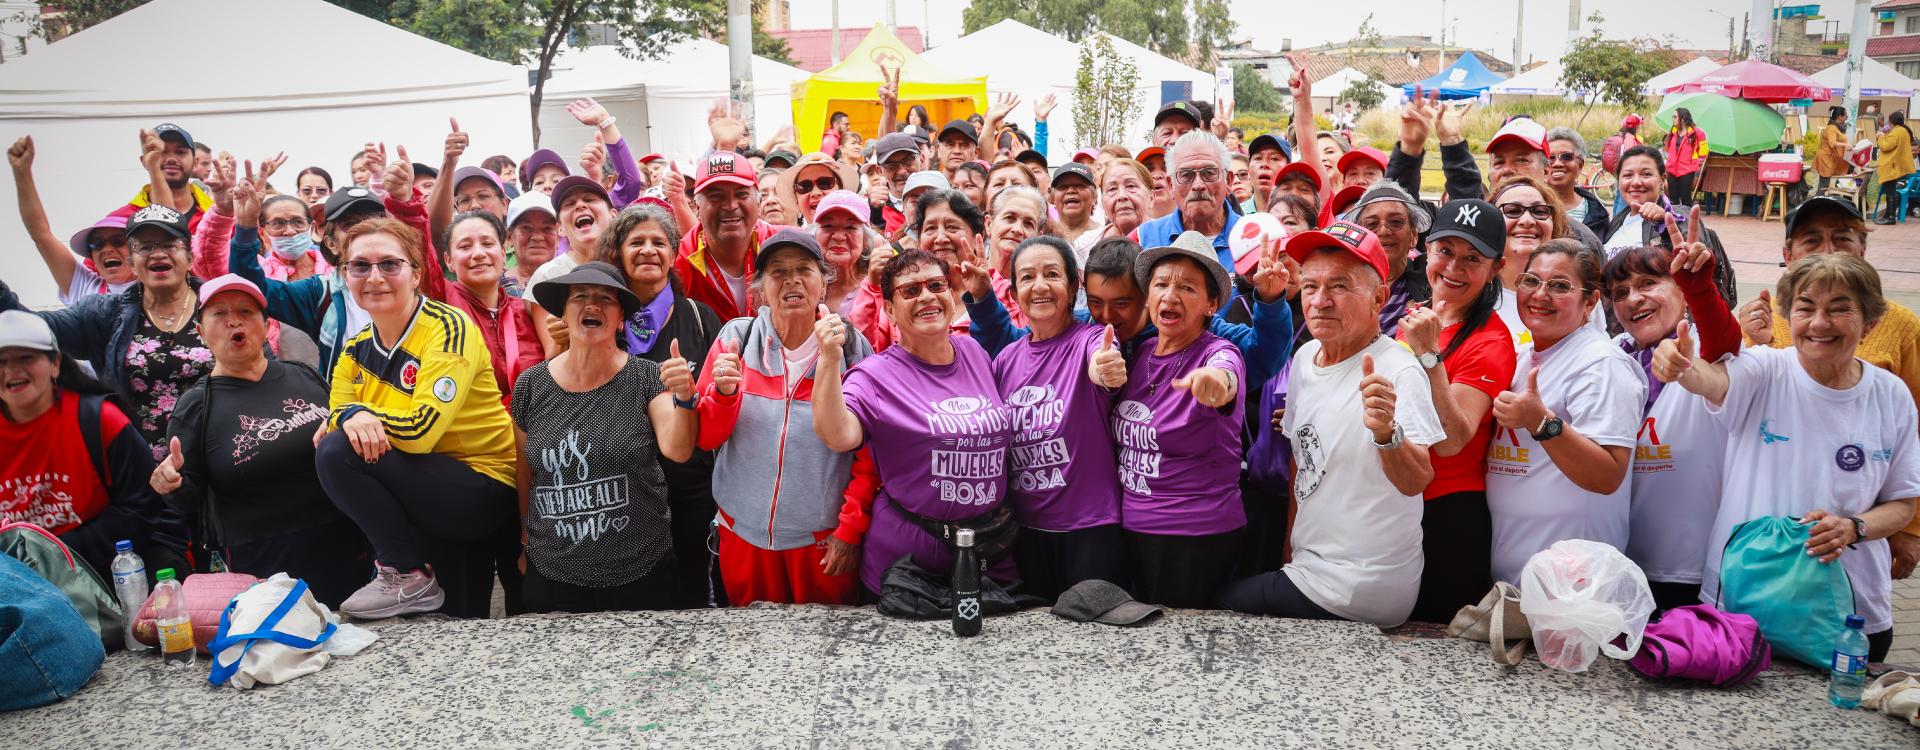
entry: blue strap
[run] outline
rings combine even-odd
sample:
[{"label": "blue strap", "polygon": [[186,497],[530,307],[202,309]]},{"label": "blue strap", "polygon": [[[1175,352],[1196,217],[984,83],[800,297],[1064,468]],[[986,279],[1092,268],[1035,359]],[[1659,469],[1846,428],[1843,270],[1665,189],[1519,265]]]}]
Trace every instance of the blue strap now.
[{"label": "blue strap", "polygon": [[[225,685],[237,671],[241,662],[254,644],[261,640],[268,640],[299,649],[311,649],[317,647],[330,638],[336,630],[336,625],[330,622],[315,639],[307,639],[273,630],[279,622],[303,596],[309,588],[304,580],[297,580],[295,585],[276,608],[261,623],[255,632],[238,635],[230,634],[230,617],[237,603],[237,597],[223,610],[218,634],[209,647],[212,663],[208,681],[215,686]],[[231,663],[221,664],[220,654],[227,649],[245,641],[241,652]]]}]

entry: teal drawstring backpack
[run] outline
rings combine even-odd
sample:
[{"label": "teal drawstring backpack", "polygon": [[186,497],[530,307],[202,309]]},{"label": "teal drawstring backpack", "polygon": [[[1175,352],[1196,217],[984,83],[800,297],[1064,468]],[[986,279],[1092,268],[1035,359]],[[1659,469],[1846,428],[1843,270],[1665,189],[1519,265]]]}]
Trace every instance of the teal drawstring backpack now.
[{"label": "teal drawstring backpack", "polygon": [[1810,666],[1826,668],[1847,616],[1855,612],[1851,580],[1838,560],[1824,564],[1805,553],[1811,525],[1794,518],[1771,516],[1750,520],[1734,528],[1721,560],[1719,602],[1721,611],[1750,615],[1758,622],[1759,629],[1776,654],[1782,654]]}]

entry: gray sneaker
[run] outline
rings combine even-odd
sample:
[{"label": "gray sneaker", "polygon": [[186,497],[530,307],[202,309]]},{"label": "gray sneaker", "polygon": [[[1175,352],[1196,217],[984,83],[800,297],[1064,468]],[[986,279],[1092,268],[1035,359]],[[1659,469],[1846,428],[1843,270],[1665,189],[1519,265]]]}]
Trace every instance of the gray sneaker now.
[{"label": "gray sneaker", "polygon": [[424,569],[402,572],[388,566],[378,566],[375,579],[357,591],[341,604],[339,612],[360,619],[381,619],[407,614],[434,612],[444,603],[444,593],[431,573]]}]

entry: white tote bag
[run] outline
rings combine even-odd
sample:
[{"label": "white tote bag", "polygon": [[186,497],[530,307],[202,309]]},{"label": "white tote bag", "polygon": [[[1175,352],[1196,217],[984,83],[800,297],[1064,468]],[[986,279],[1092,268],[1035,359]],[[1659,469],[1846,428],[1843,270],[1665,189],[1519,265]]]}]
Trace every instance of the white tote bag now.
[{"label": "white tote bag", "polygon": [[208,680],[215,686],[226,684],[239,689],[248,689],[258,684],[279,684],[324,668],[331,658],[321,646],[336,631],[329,619],[327,609],[315,600],[304,581],[278,573],[235,597],[223,613],[217,636],[209,647],[214,662]]}]

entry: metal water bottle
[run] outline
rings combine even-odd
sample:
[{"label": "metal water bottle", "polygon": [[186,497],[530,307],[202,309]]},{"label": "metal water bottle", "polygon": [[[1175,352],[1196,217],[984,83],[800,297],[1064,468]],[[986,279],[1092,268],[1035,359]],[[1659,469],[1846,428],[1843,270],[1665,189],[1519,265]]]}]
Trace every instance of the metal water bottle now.
[{"label": "metal water bottle", "polygon": [[962,528],[955,532],[956,553],[952,573],[952,585],[954,601],[953,629],[956,636],[969,637],[978,635],[982,625],[982,616],[980,598],[980,567],[974,547],[974,530]]}]

